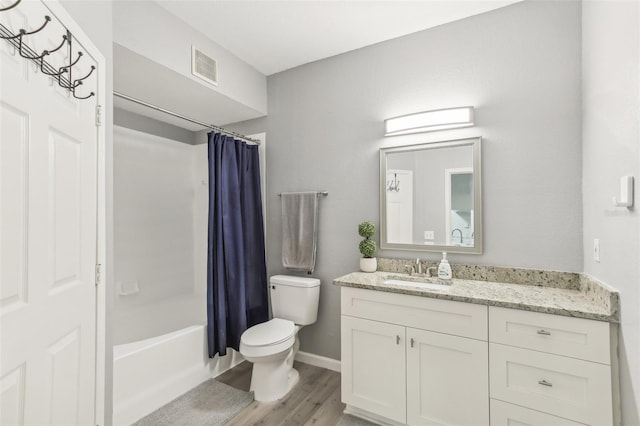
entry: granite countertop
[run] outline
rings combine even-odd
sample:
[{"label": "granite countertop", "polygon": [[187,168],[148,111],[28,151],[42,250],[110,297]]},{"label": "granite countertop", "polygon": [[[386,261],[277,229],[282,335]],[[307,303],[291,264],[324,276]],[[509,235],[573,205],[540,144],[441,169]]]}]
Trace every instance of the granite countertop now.
[{"label": "granite countertop", "polygon": [[[568,316],[616,323],[619,322],[618,305],[618,292],[592,279],[576,276],[576,285],[558,286],[550,280],[549,285],[542,284],[530,285],[522,283],[514,283],[454,278],[446,289],[422,288],[414,284],[406,285],[384,284],[385,279],[404,276],[396,272],[384,272],[379,271],[372,273],[354,272],[335,279],[333,283],[339,286],[359,288],[472,303]],[[441,280],[429,279],[435,283]]]}]

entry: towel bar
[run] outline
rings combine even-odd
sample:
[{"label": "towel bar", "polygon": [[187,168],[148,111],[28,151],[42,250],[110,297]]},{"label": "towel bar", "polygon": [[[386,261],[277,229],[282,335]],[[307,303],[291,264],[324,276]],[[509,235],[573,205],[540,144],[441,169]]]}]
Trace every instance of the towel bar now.
[{"label": "towel bar", "polygon": [[[320,195],[324,196],[328,196],[328,191],[317,191],[317,194]],[[280,196],[283,194],[281,193],[276,194],[279,196]]]}]

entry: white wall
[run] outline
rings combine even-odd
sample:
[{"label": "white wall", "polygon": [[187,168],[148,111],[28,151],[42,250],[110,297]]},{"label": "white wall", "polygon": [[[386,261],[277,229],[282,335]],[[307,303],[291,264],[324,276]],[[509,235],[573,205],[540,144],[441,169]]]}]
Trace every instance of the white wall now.
[{"label": "white wall", "polygon": [[[195,184],[195,198],[194,203],[195,209],[193,234],[194,236],[194,274],[195,282],[198,283],[196,291],[200,291],[202,296],[206,301],[207,283],[207,252],[208,230],[208,211],[209,207],[208,182],[208,146],[206,142],[193,147]],[[207,141],[206,134],[200,131],[198,140]]]},{"label": "white wall", "polygon": [[[114,131],[114,184],[115,300],[115,312],[124,311],[159,301],[194,294],[194,237],[193,233],[194,215],[195,184],[193,146],[117,126]],[[120,289],[122,285],[131,287],[134,282],[138,284],[139,294],[121,295]]]},{"label": "white wall", "polygon": [[[583,164],[584,252],[584,271],[619,290],[621,303],[621,340],[619,348],[623,416],[622,421],[625,426],[640,425],[640,216],[638,212],[640,175],[640,4],[636,2],[612,1],[584,1],[583,5],[582,28]],[[613,207],[611,200],[618,192],[618,182],[621,175],[634,175],[636,183],[636,208],[630,209]],[[593,256],[593,238],[600,239],[600,262],[595,262]]]}]

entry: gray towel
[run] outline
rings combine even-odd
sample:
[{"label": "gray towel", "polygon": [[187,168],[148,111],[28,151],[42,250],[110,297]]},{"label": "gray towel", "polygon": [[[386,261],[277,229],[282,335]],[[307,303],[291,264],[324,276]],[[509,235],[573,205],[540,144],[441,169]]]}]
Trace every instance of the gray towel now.
[{"label": "gray towel", "polygon": [[312,272],[315,267],[317,242],[318,212],[318,199],[317,192],[299,192],[295,193],[281,193],[282,215],[282,231],[283,235],[282,256],[283,266],[290,270]]}]

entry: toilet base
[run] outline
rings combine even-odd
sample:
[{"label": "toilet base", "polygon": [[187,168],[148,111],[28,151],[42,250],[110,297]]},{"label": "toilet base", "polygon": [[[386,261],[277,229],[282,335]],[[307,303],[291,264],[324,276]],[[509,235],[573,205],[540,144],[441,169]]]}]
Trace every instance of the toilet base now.
[{"label": "toilet base", "polygon": [[299,372],[287,365],[287,363],[281,360],[274,362],[264,362],[254,363],[251,378],[250,390],[254,392],[254,400],[261,402],[270,402],[281,398],[287,394],[299,381]]},{"label": "toilet base", "polygon": [[253,363],[250,390],[254,392],[254,400],[261,402],[269,402],[277,400],[286,395],[299,381],[299,372],[293,368],[294,357],[299,348],[299,339],[297,333],[301,327],[296,326],[296,334],[293,346],[284,351],[266,356],[253,357],[242,353],[242,347],[241,352],[246,360]]}]

